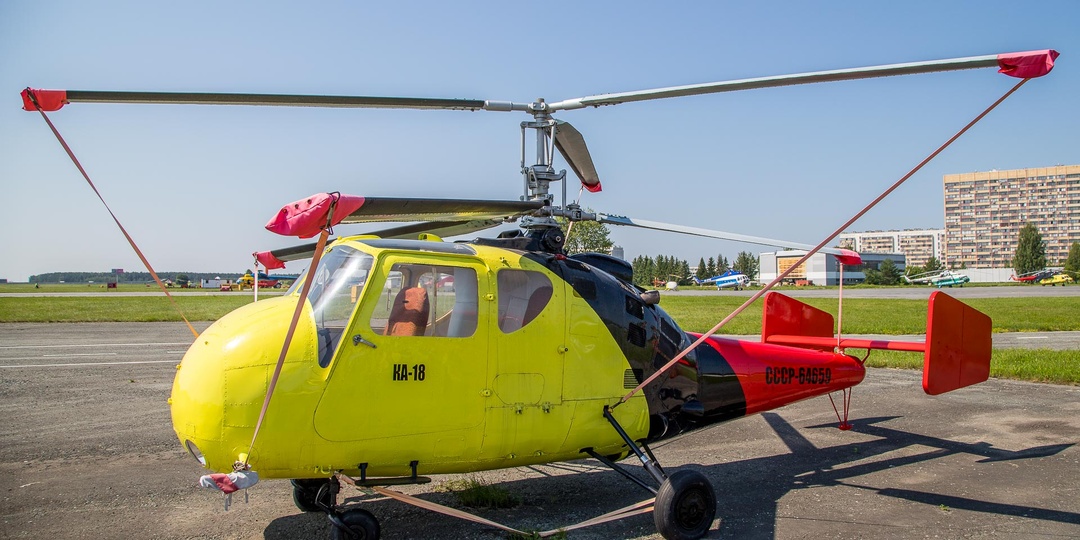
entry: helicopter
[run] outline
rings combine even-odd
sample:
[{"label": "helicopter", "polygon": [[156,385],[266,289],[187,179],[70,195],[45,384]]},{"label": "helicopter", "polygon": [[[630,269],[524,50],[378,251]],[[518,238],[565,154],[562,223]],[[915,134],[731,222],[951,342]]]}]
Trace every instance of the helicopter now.
[{"label": "helicopter", "polygon": [[901,275],[902,280],[906,283],[919,285],[928,284],[938,288],[945,287],[950,287],[957,285],[962,287],[964,283],[970,282],[970,277],[961,273],[945,269],[922,273],[911,276]]},{"label": "helicopter", "polygon": [[1043,279],[1053,276],[1056,271],[1049,269],[1038,270],[1010,276],[1010,280],[1011,280],[1023,283],[1036,283]]},{"label": "helicopter", "polygon": [[[527,113],[532,119],[521,123],[523,195],[517,200],[412,199],[319,193],[283,206],[265,226],[273,233],[318,241],[254,254],[267,270],[310,258],[310,266],[285,295],[248,304],[219,319],[197,337],[178,366],[169,401],[174,430],[182,447],[207,470],[202,484],[229,494],[263,479],[291,479],[298,509],[328,514],[333,538],[379,538],[378,518],[363,508],[336,503],[343,482],[412,504],[424,502],[386,487],[430,482],[429,475],[473,472],[594,457],[641,489],[651,498],[614,516],[652,511],[658,533],[669,539],[697,539],[708,533],[718,508],[715,489],[704,475],[694,470],[664,470],[648,445],[805,399],[842,391],[846,401],[840,429],[850,429],[846,416],[850,390],[865,377],[864,360],[844,352],[848,348],[921,352],[924,356],[923,389],[933,396],[982,382],[989,377],[991,318],[937,290],[930,295],[925,342],[843,338],[833,315],[763,287],[747,303],[763,297],[762,337],[758,343],[684,331],[660,305],[660,292],[635,286],[632,265],[603,253],[565,254],[566,235],[556,218],[672,232],[831,254],[844,266],[862,262],[854,251],[792,242],[586,211],[567,197],[567,171],[552,166],[557,149],[587,192],[601,192],[600,178],[580,132],[553,112],[637,101],[818,82],[988,67],[1025,79],[1048,73],[1058,53],[1049,50],[775,76],[548,101],[518,102],[427,98],[24,90],[24,108],[43,114],[74,102],[217,104],[477,110]],[[335,226],[383,222],[419,222],[376,231],[329,238]],[[518,229],[465,241],[443,240],[477,233],[507,223],[519,223]],[[535,139],[535,161],[527,164],[525,149],[529,130]],[[631,456],[642,465],[640,475],[618,462]],[[552,183],[561,185],[561,202],[556,204]]]},{"label": "helicopter", "polygon": [[744,273],[734,270],[728,270],[723,273],[703,280],[695,277],[690,278],[698,285],[711,284],[716,286],[717,290],[721,290],[725,288],[730,287],[735,290],[739,290],[748,286],[751,280]]}]

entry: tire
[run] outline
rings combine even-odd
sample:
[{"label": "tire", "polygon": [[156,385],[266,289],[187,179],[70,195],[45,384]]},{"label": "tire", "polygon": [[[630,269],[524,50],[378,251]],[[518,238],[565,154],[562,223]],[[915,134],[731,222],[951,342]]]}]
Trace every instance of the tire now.
[{"label": "tire", "polygon": [[654,505],[654,521],[658,532],[667,540],[694,540],[703,537],[709,531],[716,513],[716,497],[712,485],[704,475],[696,471],[686,470],[679,470],[665,480],[658,491]]},{"label": "tire", "polygon": [[322,489],[322,494],[319,498],[320,489],[329,483],[329,479],[296,479],[291,481],[293,488],[293,501],[297,508],[305,512],[323,512],[324,510],[317,502],[317,496],[324,505],[332,508],[336,503],[329,489]]},{"label": "tire", "polygon": [[351,532],[341,530],[336,524],[331,526],[331,540],[376,540],[380,537],[381,531],[380,525],[374,515],[367,511],[362,509],[352,509],[340,514],[341,521],[349,528]]}]

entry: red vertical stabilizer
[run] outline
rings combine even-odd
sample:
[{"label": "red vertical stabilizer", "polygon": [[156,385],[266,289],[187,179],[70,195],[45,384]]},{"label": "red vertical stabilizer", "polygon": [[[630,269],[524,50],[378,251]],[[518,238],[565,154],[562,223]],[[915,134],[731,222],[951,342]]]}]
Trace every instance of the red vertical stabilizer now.
[{"label": "red vertical stabilizer", "polygon": [[927,394],[936,395],[988,380],[992,345],[992,321],[988,316],[939,291],[935,291],[930,295],[926,342],[927,348],[924,358],[923,388]]},{"label": "red vertical stabilizer", "polygon": [[774,335],[786,335],[830,338],[834,336],[834,320],[831,314],[777,292],[769,292],[764,297],[762,328],[762,342],[771,342],[770,337]]}]

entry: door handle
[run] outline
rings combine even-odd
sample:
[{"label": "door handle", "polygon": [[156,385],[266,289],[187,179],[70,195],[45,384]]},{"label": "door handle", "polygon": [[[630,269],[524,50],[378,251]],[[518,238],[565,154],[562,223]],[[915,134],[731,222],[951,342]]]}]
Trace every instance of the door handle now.
[{"label": "door handle", "polygon": [[368,346],[372,348],[377,348],[376,344],[365,339],[359,334],[357,334],[352,337],[352,339],[354,346],[356,345],[363,344]]}]

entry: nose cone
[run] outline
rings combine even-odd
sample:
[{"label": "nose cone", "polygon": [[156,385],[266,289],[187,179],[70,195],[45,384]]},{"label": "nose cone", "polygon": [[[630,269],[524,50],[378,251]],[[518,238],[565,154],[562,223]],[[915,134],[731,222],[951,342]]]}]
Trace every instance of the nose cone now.
[{"label": "nose cone", "polygon": [[[235,310],[213,324],[191,345],[178,368],[170,400],[173,425],[182,445],[198,458],[201,452],[206,468],[218,471],[229,471],[239,455],[248,451],[255,426],[296,305],[297,296],[287,296],[253,303]],[[267,415],[268,420],[282,404],[296,406],[287,399],[290,388],[295,389],[298,379],[306,379],[318,365],[316,360],[317,338],[309,307],[305,307],[297,326],[275,394],[275,398]],[[257,445],[250,461],[254,467],[259,454]],[[269,425],[264,421],[264,432]]]}]

